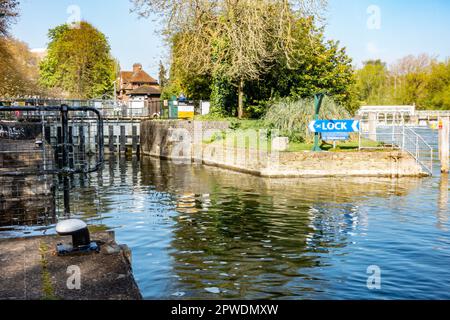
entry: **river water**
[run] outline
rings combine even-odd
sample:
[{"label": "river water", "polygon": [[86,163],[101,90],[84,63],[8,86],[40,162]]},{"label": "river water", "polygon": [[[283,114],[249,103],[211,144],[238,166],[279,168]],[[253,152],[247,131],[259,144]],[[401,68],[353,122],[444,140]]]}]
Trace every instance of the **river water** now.
[{"label": "river water", "polygon": [[[133,272],[144,297],[148,299],[393,299],[450,299],[450,232],[448,194],[448,176],[441,176],[436,162],[434,177],[422,179],[376,179],[372,178],[324,179],[267,179],[199,165],[178,165],[170,162],[145,157],[140,159],[109,158],[102,171],[83,178],[75,178],[71,204],[74,217],[82,218],[98,230],[115,230],[117,242],[126,244],[131,248],[133,256]],[[0,237],[54,233],[53,226],[9,229],[0,233]],[[368,269],[381,271],[380,289],[369,289],[367,283],[369,276]],[[428,141],[437,141],[436,133],[429,131],[423,131]]]}]

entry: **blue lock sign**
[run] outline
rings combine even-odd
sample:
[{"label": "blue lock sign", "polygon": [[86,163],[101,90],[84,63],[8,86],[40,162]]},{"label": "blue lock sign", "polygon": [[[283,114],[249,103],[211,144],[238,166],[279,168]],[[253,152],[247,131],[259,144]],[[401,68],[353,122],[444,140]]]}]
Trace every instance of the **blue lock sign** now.
[{"label": "blue lock sign", "polygon": [[309,128],[310,132],[315,133],[346,133],[359,132],[359,125],[360,127],[359,121],[353,120],[316,120],[318,121],[313,121],[309,124]]}]

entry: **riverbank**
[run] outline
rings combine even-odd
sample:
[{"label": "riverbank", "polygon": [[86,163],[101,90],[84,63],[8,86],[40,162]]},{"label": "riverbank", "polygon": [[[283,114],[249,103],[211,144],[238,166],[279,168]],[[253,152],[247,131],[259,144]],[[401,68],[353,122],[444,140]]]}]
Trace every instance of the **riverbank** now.
[{"label": "riverbank", "polygon": [[308,151],[294,152],[283,152],[270,148],[270,141],[267,141],[267,135],[262,135],[256,131],[246,131],[241,137],[235,137],[231,140],[224,139],[213,143],[204,143],[215,135],[222,134],[227,128],[227,123],[219,122],[179,121],[157,121],[149,120],[141,123],[141,153],[145,155],[187,163],[192,162],[270,178],[327,177],[420,177],[429,175],[415,159],[408,153],[393,149],[370,151],[340,152],[312,152]]},{"label": "riverbank", "polygon": [[[60,257],[55,254],[55,248],[58,243],[65,242],[70,242],[70,238],[54,236],[49,236],[0,240],[0,267],[2,271],[0,275],[0,299],[5,300],[138,300],[142,298],[131,271],[131,255],[125,246],[118,246],[114,239],[114,233],[92,233],[92,239],[101,243],[101,252],[97,254],[64,257]],[[75,274],[80,269],[80,288],[76,287],[76,277],[72,282],[70,277]],[[69,284],[75,285],[74,288]]]}]

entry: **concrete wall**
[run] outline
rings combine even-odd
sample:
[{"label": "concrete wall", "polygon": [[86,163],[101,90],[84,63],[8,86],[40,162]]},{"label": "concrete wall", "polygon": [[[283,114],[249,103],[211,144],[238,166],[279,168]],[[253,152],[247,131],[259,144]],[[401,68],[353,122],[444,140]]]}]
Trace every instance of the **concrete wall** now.
[{"label": "concrete wall", "polygon": [[399,151],[373,152],[324,152],[320,153],[308,152],[282,152],[278,153],[258,152],[247,149],[231,148],[212,146],[205,146],[203,150],[202,164],[215,166],[272,178],[295,177],[337,177],[341,176],[380,177],[423,176],[427,175],[413,157],[407,153]]},{"label": "concrete wall", "polygon": [[[206,139],[216,132],[227,130],[229,126],[229,122],[213,121],[209,122],[189,121],[180,121],[174,120],[164,121],[148,120],[141,122],[140,133],[140,140],[141,152],[146,155],[157,156],[163,158],[170,158],[191,159],[197,150],[190,145],[194,144],[201,145],[202,141]],[[180,151],[174,156],[174,149]],[[187,146],[184,149],[182,145],[183,143]]]},{"label": "concrete wall", "polygon": [[310,152],[292,153],[281,153],[280,158],[279,165],[268,169],[265,173],[269,175],[282,176],[365,176],[422,176],[427,175],[421,167],[412,156],[407,153],[399,151],[373,151],[371,152],[332,152],[314,153]]},{"label": "concrete wall", "polygon": [[279,178],[298,177],[335,177],[339,176],[378,177],[427,176],[425,172],[412,156],[407,153],[399,151],[345,152],[336,153],[332,152],[315,153],[311,152],[270,152],[227,145],[226,140],[221,143],[205,144],[201,142],[208,138],[213,130],[226,130],[227,123],[221,122],[204,122],[200,124],[195,121],[146,121],[141,124],[141,140],[142,154],[184,162],[194,162],[267,177]]}]

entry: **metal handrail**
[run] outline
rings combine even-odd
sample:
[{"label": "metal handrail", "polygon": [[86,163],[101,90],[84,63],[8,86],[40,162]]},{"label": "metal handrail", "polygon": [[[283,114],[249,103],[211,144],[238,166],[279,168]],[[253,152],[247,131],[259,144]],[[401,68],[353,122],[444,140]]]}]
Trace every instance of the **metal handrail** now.
[{"label": "metal handrail", "polygon": [[[376,132],[376,141],[387,143],[386,142],[391,143],[391,148],[401,150],[411,155],[421,167],[429,173],[433,175],[433,148],[430,144],[426,142],[424,138],[411,128],[406,126],[402,122],[402,125],[392,126],[392,132],[384,133]],[[363,131],[365,126],[361,125],[359,135],[360,149],[381,149],[386,147],[363,147],[361,143],[362,140],[361,135],[368,135],[371,133]],[[425,148],[427,155],[429,152],[429,164],[427,164],[428,161],[422,159],[422,152]],[[390,138],[384,140],[379,138],[379,136],[385,136]],[[396,128],[401,130],[397,132]]]},{"label": "metal handrail", "polygon": [[[416,148],[416,155],[413,155],[418,163],[420,163],[431,175],[433,172],[433,154],[434,150],[432,146],[428,143],[427,143],[423,137],[409,127],[405,127],[406,130],[416,138],[416,144],[415,142]],[[429,167],[423,163],[420,159],[420,155],[418,152],[420,151],[419,146],[419,142],[422,142],[430,153],[430,163]]]}]

